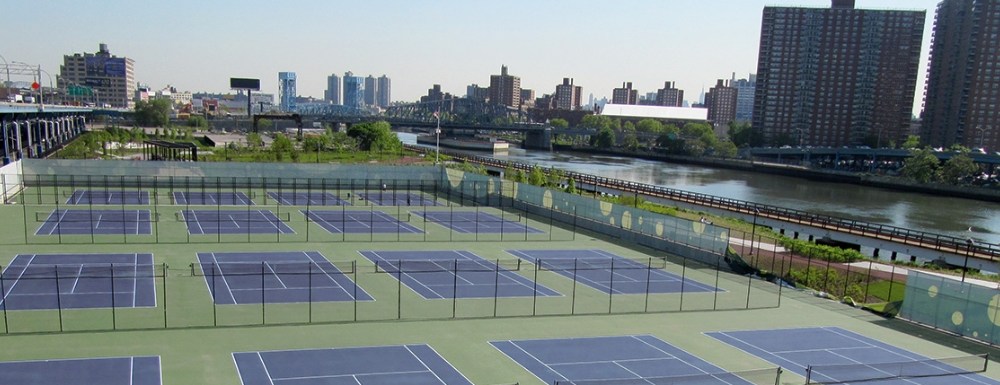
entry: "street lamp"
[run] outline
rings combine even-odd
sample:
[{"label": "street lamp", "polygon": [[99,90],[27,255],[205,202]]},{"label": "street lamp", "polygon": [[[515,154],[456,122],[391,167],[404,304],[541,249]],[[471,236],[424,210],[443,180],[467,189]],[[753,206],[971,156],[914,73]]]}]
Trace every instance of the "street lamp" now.
[{"label": "street lamp", "polygon": [[1,55],[0,56],[0,60],[3,60],[4,64],[4,67],[6,71],[6,82],[4,83],[5,87],[9,82],[10,84],[10,71],[9,64],[5,58]]},{"label": "street lamp", "polygon": [[437,121],[435,133],[436,137],[435,165],[439,164],[440,135],[441,131],[440,126],[440,109],[437,111],[435,111],[434,115]]},{"label": "street lamp", "polygon": [[965,258],[962,274],[962,278],[961,279],[964,284],[965,278],[968,267],[968,262],[972,252],[972,248],[975,244],[974,240],[970,237],[966,239],[967,247],[967,252]]},{"label": "street lamp", "polygon": [[760,212],[758,208],[754,208],[753,215],[752,233],[750,243],[750,250],[749,254],[752,256],[753,255],[755,235],[756,225],[758,216]]}]

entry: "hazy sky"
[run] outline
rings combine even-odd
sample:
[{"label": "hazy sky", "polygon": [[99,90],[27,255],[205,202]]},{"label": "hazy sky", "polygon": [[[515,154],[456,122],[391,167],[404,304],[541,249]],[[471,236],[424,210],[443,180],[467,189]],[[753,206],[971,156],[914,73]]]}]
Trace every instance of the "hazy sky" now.
[{"label": "hazy sky", "polygon": [[[222,1],[49,0],[43,1],[3,1],[0,7],[6,26],[0,53],[6,60],[38,64],[54,76],[65,54],[96,51],[99,43],[107,43],[113,54],[134,59],[137,80],[158,89],[169,84],[186,91],[227,91],[229,77],[261,78],[262,92],[277,92],[277,71],[297,72],[299,95],[322,98],[328,74],[387,75],[392,79],[392,100],[415,101],[437,82],[448,92],[464,96],[466,84],[488,85],[490,75],[499,73],[502,63],[537,95],[553,92],[563,77],[573,77],[585,95],[610,96],[612,88],[630,80],[641,94],[659,89],[665,81],[675,81],[691,101],[720,78],[743,77],[755,71],[762,9],[766,5],[829,7],[830,0],[713,0],[583,1],[515,0],[486,2],[469,0],[251,1]],[[934,9],[939,0],[857,0],[858,8],[927,10],[924,44],[917,94],[921,94]]]}]

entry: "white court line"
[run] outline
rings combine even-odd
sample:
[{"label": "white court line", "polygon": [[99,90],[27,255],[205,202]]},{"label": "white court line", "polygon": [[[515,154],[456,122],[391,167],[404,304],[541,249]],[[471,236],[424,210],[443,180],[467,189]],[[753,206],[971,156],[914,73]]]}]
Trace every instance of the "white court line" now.
[{"label": "white court line", "polygon": [[416,358],[419,363],[431,373],[433,374],[435,378],[443,384],[447,383],[433,370],[416,354],[412,351],[408,345],[402,346],[415,358]]},{"label": "white court line", "polygon": [[[81,264],[78,270],[78,272],[75,278],[75,280],[70,292],[67,294],[74,294],[78,283],[82,274],[82,273],[84,266],[85,265]],[[58,265],[57,265],[53,267],[56,271],[56,275],[58,276]]]},{"label": "white court line", "polygon": [[[215,267],[218,267],[219,273],[221,276],[228,292],[229,292],[234,304],[239,304],[235,297],[223,271],[221,266],[214,252],[209,253],[215,262]],[[218,290],[213,288],[213,292],[217,293]],[[213,268],[213,282],[214,280],[214,266]]]},{"label": "white court line", "polygon": [[275,277],[284,290],[288,288],[287,286],[280,277],[270,264],[265,261],[263,264],[268,267],[268,268]]},{"label": "white court line", "polygon": [[[132,292],[132,308],[136,307],[137,288],[138,274],[138,253],[134,253],[134,265],[133,263],[134,270],[132,279],[133,283]],[[114,279],[113,276],[113,266],[112,269],[112,279]],[[154,269],[154,276],[155,274],[155,267],[150,267]]]},{"label": "white court line", "polygon": [[[17,278],[15,278],[14,283],[8,288],[6,293],[3,293],[3,298],[0,298],[0,305],[4,302],[8,296],[12,294],[14,288],[20,280],[23,275],[34,259],[38,254],[31,254],[29,260],[24,266],[22,270],[19,274]],[[8,265],[3,272],[0,272],[0,277],[2,277],[2,273],[7,271],[12,266]]]},{"label": "white court line", "polygon": [[[274,381],[271,375],[267,366],[262,357],[261,352],[256,352],[258,359],[259,359],[266,375],[270,384],[274,385]],[[242,381],[242,376],[241,378],[241,383]]]}]

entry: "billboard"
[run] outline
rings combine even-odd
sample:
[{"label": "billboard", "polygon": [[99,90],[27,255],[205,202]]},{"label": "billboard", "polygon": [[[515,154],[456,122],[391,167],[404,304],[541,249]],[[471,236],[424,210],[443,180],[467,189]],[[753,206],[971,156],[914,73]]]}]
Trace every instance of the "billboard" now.
[{"label": "billboard", "polygon": [[126,63],[124,58],[114,58],[99,56],[89,56],[85,58],[86,73],[88,77],[126,77]]},{"label": "billboard", "polygon": [[230,78],[230,87],[233,89],[237,89],[260,90],[260,79],[240,78]]}]

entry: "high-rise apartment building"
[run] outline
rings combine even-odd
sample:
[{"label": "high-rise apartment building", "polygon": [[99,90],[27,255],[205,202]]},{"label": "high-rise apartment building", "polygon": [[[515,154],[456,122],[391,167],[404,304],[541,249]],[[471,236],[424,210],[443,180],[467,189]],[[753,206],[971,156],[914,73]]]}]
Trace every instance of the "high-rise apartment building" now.
[{"label": "high-rise apartment building", "polygon": [[99,47],[99,51],[95,53],[64,55],[64,62],[60,69],[60,74],[58,78],[58,88],[63,89],[69,89],[73,87],[86,87],[94,91],[96,102],[109,105],[115,108],[134,108],[135,104],[133,100],[137,89],[134,74],[134,62],[131,58],[113,56],[108,49],[107,45],[102,43]]},{"label": "high-rise apartment building", "polygon": [[489,96],[489,87],[481,87],[477,84],[471,84],[466,87],[466,98],[483,101],[487,100]]},{"label": "high-rise apartment building", "polygon": [[332,104],[337,105],[342,104],[341,93],[341,81],[340,77],[335,74],[331,74],[327,79],[327,88],[324,94],[324,99]]},{"label": "high-rise apartment building", "polygon": [[674,82],[666,81],[663,88],[657,90],[656,104],[661,106],[682,107],[683,105],[683,91],[676,88]]},{"label": "high-rise apartment building", "polygon": [[716,85],[709,90],[705,97],[705,106],[708,110],[707,112],[708,120],[715,126],[716,132],[724,132],[729,123],[735,120],[738,91],[729,85],[727,81],[719,79]]},{"label": "high-rise apartment building", "polygon": [[582,87],[574,85],[574,80],[571,78],[563,78],[562,84],[556,86],[556,90],[554,95],[555,99],[555,109],[572,110],[576,110],[580,109],[582,97]]},{"label": "high-rise apartment building", "polygon": [[386,107],[390,105],[391,101],[391,79],[384,74],[377,79],[377,87],[376,104],[380,107]]},{"label": "high-rise apartment building", "polygon": [[363,92],[364,98],[364,104],[367,106],[377,106],[377,79],[371,75],[368,75],[364,80]]},{"label": "high-rise apartment building", "polygon": [[296,108],[296,98],[297,94],[296,87],[296,73],[292,72],[279,72],[278,74],[279,106],[280,110],[286,112],[293,112]]},{"label": "high-rise apartment building", "polygon": [[922,117],[921,134],[923,142],[935,147],[948,147],[957,143],[970,148],[987,148],[994,151],[1000,149],[1000,43],[1000,0],[943,0],[937,7]]},{"label": "high-rise apartment building", "polygon": [[521,91],[520,78],[509,74],[506,66],[501,66],[501,74],[497,75],[491,75],[489,91],[489,102],[515,108],[520,108],[521,104]]},{"label": "high-rise apartment building", "polygon": [[353,72],[347,71],[343,78],[343,105],[348,107],[357,108],[362,108],[364,104],[364,81],[365,79],[359,76],[354,76]]},{"label": "high-rise apartment building", "polygon": [[748,78],[742,79],[736,79],[735,72],[729,85],[737,90],[737,97],[735,121],[747,123],[752,122],[754,98],[754,94],[756,86],[757,78],[755,74],[749,74]]},{"label": "high-rise apartment building", "polygon": [[530,108],[534,107],[535,101],[535,90],[522,88],[520,94],[521,108]]},{"label": "high-rise apartment building", "polygon": [[854,0],[832,0],[832,8],[765,7],[763,11],[752,126],[763,133],[765,141],[771,144],[797,144],[819,146],[873,145],[894,140],[901,144],[910,126],[925,11],[873,10],[854,9]]},{"label": "high-rise apartment building", "polygon": [[625,82],[622,87],[613,89],[611,104],[621,104],[636,105],[638,101],[638,91],[632,88],[632,82]]}]

